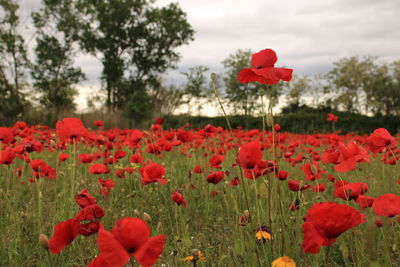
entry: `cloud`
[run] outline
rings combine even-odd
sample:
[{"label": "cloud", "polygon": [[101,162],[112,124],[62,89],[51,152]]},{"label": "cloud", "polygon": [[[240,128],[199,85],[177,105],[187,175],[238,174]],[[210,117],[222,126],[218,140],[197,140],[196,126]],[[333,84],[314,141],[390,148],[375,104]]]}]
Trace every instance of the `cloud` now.
[{"label": "cloud", "polygon": [[[189,44],[178,49],[182,57],[178,70],[173,70],[166,74],[167,79],[182,83],[184,77],[179,73],[195,65],[204,65],[209,67],[211,71],[218,72],[223,71],[221,61],[237,50],[249,48],[256,52],[265,48],[273,48],[277,53],[279,59],[276,66],[285,66],[294,68],[295,73],[311,75],[327,71],[332,67],[332,63],[344,57],[369,55],[378,56],[383,60],[389,61],[398,60],[400,53],[400,31],[398,30],[400,13],[400,1],[396,0],[291,0],[272,1],[268,0],[248,0],[244,1],[232,0],[160,0],[155,3],[160,7],[176,1],[186,13],[189,21],[196,32],[194,41]],[[76,61],[86,74],[89,79],[84,84],[93,85],[99,84],[99,79],[102,67],[99,61],[90,56],[80,54]],[[40,6],[40,0],[21,0],[20,5],[25,16]]]}]

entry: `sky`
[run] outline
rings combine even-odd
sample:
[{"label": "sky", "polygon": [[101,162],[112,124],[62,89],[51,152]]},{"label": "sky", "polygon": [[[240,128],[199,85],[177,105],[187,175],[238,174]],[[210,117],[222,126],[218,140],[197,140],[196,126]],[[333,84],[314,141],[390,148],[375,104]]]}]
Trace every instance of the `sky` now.
[{"label": "sky", "polygon": [[[271,48],[276,51],[278,58],[277,66],[289,67],[294,69],[294,74],[303,75],[312,75],[329,71],[332,67],[334,62],[344,57],[373,55],[377,56],[383,61],[400,60],[400,0],[282,0],[278,1],[262,0],[157,0],[156,6],[164,6],[172,2],[178,2],[182,10],[186,12],[188,21],[195,30],[195,40],[189,44],[178,48],[181,58],[177,70],[170,70],[165,75],[166,82],[180,84],[185,80],[181,72],[199,64],[209,67],[212,72],[223,73],[222,61],[239,49],[250,49],[256,52],[266,48]],[[81,95],[78,101],[83,106],[84,97],[89,92],[98,88],[102,66],[98,60],[88,55],[78,55],[75,61],[76,65],[80,66],[88,79],[80,85]],[[23,16],[28,19],[28,14],[40,6],[40,0],[19,0]],[[30,20],[26,19],[25,25],[29,28]]]}]

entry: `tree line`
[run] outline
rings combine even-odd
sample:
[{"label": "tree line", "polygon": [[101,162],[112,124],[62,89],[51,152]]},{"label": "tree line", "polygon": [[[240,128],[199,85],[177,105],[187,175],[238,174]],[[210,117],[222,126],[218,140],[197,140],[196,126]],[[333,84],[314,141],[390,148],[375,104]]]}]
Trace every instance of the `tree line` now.
[{"label": "tree line", "polygon": [[[118,110],[130,122],[139,122],[157,115],[170,114],[179,106],[186,105],[188,113],[200,114],[205,102],[215,102],[215,92],[210,89],[209,68],[205,66],[194,66],[182,73],[185,81],[183,85],[165,84],[161,76],[166,70],[176,67],[180,57],[175,49],[194,40],[194,30],[187,20],[185,12],[176,4],[170,4],[164,7],[156,7],[153,0],[42,0],[40,9],[32,13],[35,45],[30,56],[21,28],[18,3],[14,0],[0,0],[0,120],[6,122],[24,119],[29,111],[35,109],[44,114],[47,123],[54,123],[63,111],[74,111],[76,107],[74,100],[78,93],[76,86],[86,78],[82,70],[73,63],[78,53],[90,55],[98,59],[102,67],[101,76],[102,107],[110,114]],[[260,95],[269,95],[270,104],[274,106],[284,99],[284,112],[294,112],[305,105],[349,112],[372,115],[400,115],[400,61],[384,62],[373,56],[343,58],[334,63],[332,69],[327,73],[310,76],[295,75],[291,83],[280,83],[266,88],[256,83],[242,84],[236,80],[240,69],[251,67],[251,55],[255,52],[248,49],[239,49],[221,62],[225,69],[214,82],[225,105],[230,106],[233,114],[258,115],[261,110]]]}]

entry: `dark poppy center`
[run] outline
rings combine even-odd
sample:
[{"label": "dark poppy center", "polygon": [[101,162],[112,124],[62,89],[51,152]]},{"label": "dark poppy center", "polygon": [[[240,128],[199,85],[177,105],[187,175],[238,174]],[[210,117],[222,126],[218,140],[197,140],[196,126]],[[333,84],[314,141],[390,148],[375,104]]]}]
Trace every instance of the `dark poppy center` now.
[{"label": "dark poppy center", "polygon": [[260,69],[263,67],[260,65],[259,65],[255,68]]}]

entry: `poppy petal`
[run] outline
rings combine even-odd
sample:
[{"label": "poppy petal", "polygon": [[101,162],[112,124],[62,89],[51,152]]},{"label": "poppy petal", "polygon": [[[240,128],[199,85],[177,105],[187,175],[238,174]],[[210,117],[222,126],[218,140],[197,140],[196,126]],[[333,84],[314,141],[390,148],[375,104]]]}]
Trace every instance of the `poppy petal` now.
[{"label": "poppy petal", "polygon": [[49,246],[50,251],[54,254],[59,254],[65,246],[69,245],[78,235],[79,233],[80,225],[79,221],[78,221],[74,219],[70,219],[68,220],[60,223],[55,226],[53,236],[49,242],[50,242],[50,248]]},{"label": "poppy petal", "polygon": [[111,266],[116,267],[121,267],[125,265],[129,260],[130,256],[126,250],[122,246],[114,236],[113,234],[101,228],[98,233],[98,238],[97,243],[103,259]]},{"label": "poppy petal", "polygon": [[105,260],[103,255],[101,254],[99,255],[90,262],[87,267],[112,267],[112,265],[108,264]]},{"label": "poppy petal", "polygon": [[304,252],[315,254],[319,253],[320,249],[322,245],[326,244],[327,240],[320,235],[312,223],[306,223],[308,222],[304,223],[302,227],[304,236],[303,244],[303,248]]},{"label": "poppy petal", "polygon": [[163,250],[166,238],[165,235],[159,235],[151,238],[135,252],[134,251],[134,255],[138,263],[143,266],[146,267],[153,265],[156,262]]},{"label": "poppy petal", "polygon": [[292,78],[293,69],[281,68],[275,68],[275,71],[278,75],[281,80],[285,81],[289,82]]},{"label": "poppy petal", "polygon": [[260,66],[264,68],[265,67],[273,67],[274,65],[277,61],[277,56],[275,52],[271,49],[266,49],[259,51],[259,52],[252,55],[252,68],[256,68]]},{"label": "poppy petal", "polygon": [[252,69],[242,69],[239,74],[238,79],[239,82],[241,83],[258,82],[262,84],[265,84],[266,82],[264,78],[254,73]]},{"label": "poppy petal", "polygon": [[352,157],[348,159],[336,165],[335,165],[334,169],[338,172],[346,172],[351,171],[355,169],[356,169],[356,159],[353,157]]},{"label": "poppy petal", "polygon": [[268,84],[274,84],[278,82],[279,82],[280,78],[278,74],[275,72],[274,68],[270,67],[271,68],[252,69],[253,72],[258,75],[263,77],[265,79]]}]

